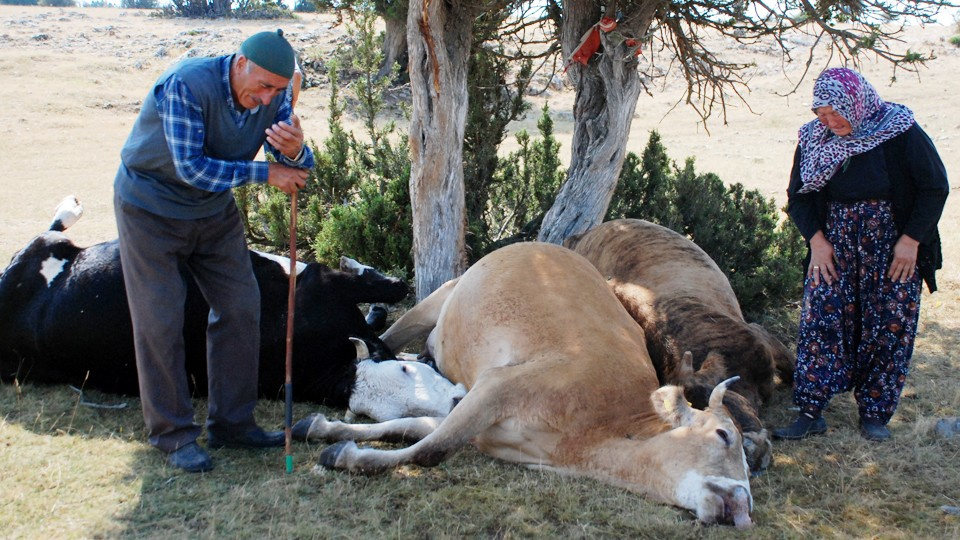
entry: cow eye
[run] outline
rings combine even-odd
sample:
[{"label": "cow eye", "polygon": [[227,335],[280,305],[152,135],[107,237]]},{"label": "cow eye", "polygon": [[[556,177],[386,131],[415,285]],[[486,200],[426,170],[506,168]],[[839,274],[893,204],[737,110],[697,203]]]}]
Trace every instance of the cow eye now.
[{"label": "cow eye", "polygon": [[406,374],[410,374],[412,370],[411,369],[408,365],[404,364],[400,364],[402,372]]},{"label": "cow eye", "polygon": [[717,429],[716,431],[718,435],[723,442],[725,446],[729,447],[731,443],[729,433],[725,430],[721,429]]}]

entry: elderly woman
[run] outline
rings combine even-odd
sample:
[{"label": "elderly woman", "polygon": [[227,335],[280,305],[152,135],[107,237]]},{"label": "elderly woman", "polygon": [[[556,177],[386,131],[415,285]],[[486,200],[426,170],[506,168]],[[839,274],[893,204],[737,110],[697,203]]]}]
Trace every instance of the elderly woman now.
[{"label": "elderly woman", "polygon": [[937,226],[949,189],[945,168],[930,138],[915,121],[912,111],[903,105],[884,102],[863,75],[849,69],[837,68],[825,70],[815,82],[812,110],[818,117],[801,127],[788,192],[788,213],[808,243],[808,256],[797,348],[794,400],[801,413],[791,425],[773,431],[776,439],[801,439],[828,430],[822,412],[834,395],[852,389],[859,408],[861,436],[880,442],[891,437],[887,425],[897,406],[909,368],[918,322],[922,281],[935,292],[935,271],[941,267],[940,241]]}]

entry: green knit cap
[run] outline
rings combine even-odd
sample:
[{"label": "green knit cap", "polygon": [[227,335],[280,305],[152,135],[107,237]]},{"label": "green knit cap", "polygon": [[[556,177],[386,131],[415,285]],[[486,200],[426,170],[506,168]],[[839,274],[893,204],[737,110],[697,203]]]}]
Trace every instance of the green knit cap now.
[{"label": "green knit cap", "polygon": [[279,29],[274,32],[265,31],[252,35],[243,42],[240,48],[240,53],[260,67],[275,74],[288,79],[292,78],[294,72],[295,58],[294,52],[291,46],[283,36],[283,31]]}]

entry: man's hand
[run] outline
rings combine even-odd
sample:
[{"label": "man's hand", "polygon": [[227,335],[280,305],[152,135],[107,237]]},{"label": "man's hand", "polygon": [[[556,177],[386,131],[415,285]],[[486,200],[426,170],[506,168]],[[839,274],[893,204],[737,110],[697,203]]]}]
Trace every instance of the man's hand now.
[{"label": "man's hand", "polygon": [[267,142],[275,149],[291,160],[295,160],[299,155],[304,143],[304,138],[300,123],[299,117],[294,113],[290,118],[290,123],[283,122],[273,124],[270,128],[266,128]]},{"label": "man's hand", "polygon": [[919,242],[916,240],[906,235],[901,235],[894,247],[893,252],[893,258],[887,275],[891,280],[903,283],[909,280],[913,275],[916,269],[916,265]]},{"label": "man's hand", "polygon": [[305,186],[308,175],[308,170],[288,166],[277,163],[269,163],[269,169],[268,184],[273,186],[288,194],[295,194],[297,191]]}]

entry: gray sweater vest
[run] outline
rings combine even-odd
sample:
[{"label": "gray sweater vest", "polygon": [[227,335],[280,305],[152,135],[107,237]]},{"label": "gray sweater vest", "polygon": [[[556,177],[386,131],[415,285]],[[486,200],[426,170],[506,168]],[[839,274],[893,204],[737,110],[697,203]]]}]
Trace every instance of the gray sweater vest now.
[{"label": "gray sweater vest", "polygon": [[265,129],[272,125],[284,96],[278,96],[267,106],[261,106],[257,113],[248,115],[243,127],[238,127],[231,114],[222,82],[221,63],[224,57],[185,59],[161,75],[145,98],[139,115],[121,152],[121,163],[115,181],[115,193],[124,201],[158,215],[178,219],[199,219],[217,214],[234,201],[232,191],[210,192],[192,186],[178,177],[166,139],[155,96],[173,74],[178,74],[202,108],[205,129],[204,154],[211,159],[230,161],[252,161],[266,139]]}]

